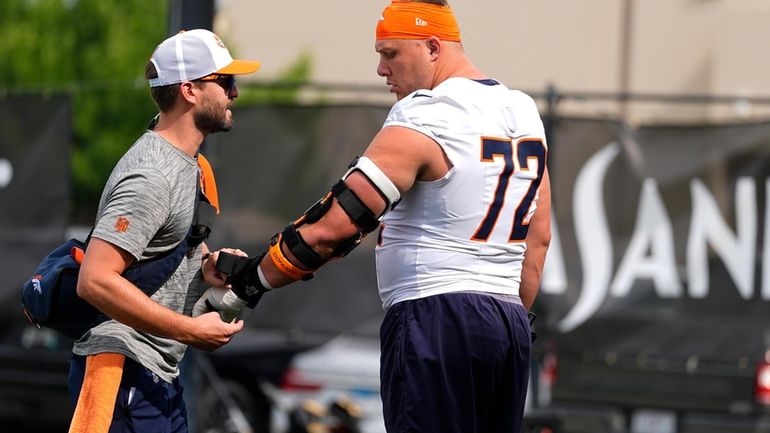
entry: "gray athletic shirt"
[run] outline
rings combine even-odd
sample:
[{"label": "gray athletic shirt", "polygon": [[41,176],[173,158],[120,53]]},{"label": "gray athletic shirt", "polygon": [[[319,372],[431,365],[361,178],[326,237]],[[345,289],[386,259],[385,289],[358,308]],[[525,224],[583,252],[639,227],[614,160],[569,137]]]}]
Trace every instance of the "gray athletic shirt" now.
[{"label": "gray athletic shirt", "polygon": [[[117,246],[131,254],[137,260],[151,258],[174,248],[187,234],[193,219],[198,171],[196,159],[183,152],[152,131],[147,131],[126,153],[115,166],[103,190],[92,236]],[[73,353],[83,356],[106,352],[121,353],[143,365],[169,383],[179,374],[178,366],[187,346],[174,340],[138,331],[111,319],[93,328],[74,344]],[[190,314],[191,309],[201,290],[200,276],[201,252],[199,246],[186,255],[173,275],[152,297],[156,302],[180,313]]]}]

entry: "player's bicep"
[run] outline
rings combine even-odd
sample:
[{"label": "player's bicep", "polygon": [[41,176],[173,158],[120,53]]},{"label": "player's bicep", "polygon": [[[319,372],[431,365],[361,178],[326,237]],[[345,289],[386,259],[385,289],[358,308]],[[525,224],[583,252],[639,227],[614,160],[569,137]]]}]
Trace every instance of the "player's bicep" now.
[{"label": "player's bicep", "polygon": [[431,167],[435,160],[445,161],[443,155],[438,145],[428,136],[409,128],[397,126],[390,126],[382,129],[371,142],[364,155],[371,159],[396,186],[402,194],[411,189],[420,174]]}]

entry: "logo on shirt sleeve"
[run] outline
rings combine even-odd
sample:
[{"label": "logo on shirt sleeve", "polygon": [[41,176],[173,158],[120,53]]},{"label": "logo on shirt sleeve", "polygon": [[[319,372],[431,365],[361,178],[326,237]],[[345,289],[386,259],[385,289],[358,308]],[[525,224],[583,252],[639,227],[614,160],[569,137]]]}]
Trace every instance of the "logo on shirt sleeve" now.
[{"label": "logo on shirt sleeve", "polygon": [[121,216],[117,218],[117,219],[114,226],[116,230],[116,231],[121,233],[126,232],[129,226],[129,221],[126,217],[122,216]]}]

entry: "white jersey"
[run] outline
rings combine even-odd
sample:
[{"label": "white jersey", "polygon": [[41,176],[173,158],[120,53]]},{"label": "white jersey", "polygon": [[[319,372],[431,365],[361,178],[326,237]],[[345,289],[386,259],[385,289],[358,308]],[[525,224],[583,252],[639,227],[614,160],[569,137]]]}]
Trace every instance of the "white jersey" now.
[{"label": "white jersey", "polygon": [[[413,129],[433,139],[441,148],[453,166],[441,180],[415,183],[395,209],[384,217],[376,251],[379,292],[385,309],[398,302],[451,292],[470,291],[518,296],[528,223],[535,209],[537,192],[545,167],[547,149],[542,123],[535,102],[524,93],[510,90],[494,80],[474,80],[451,77],[432,90],[419,90],[398,101],[391,110],[383,127],[398,126]],[[407,153],[409,144],[403,143]]]}]

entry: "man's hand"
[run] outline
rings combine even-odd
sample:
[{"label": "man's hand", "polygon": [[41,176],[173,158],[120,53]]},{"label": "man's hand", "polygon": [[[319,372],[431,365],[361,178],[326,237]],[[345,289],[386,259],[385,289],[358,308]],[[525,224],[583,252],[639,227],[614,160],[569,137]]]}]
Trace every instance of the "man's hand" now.
[{"label": "man's hand", "polygon": [[186,338],[180,341],[198,349],[206,351],[213,351],[226,344],[231,340],[233,336],[242,330],[244,321],[236,321],[231,323],[222,321],[218,313],[210,312],[191,319],[193,326]]},{"label": "man's hand", "polygon": [[232,322],[246,305],[247,301],[238,297],[231,289],[216,287],[211,287],[205,291],[201,297],[195,304],[192,311],[192,316],[197,317],[209,312],[218,311],[223,322]]},{"label": "man's hand", "polygon": [[219,287],[232,288],[226,281],[227,275],[217,270],[216,265],[220,255],[222,252],[241,257],[247,257],[246,253],[239,249],[224,248],[211,253],[203,260],[201,269],[202,269],[203,280],[209,285],[213,287]]},{"label": "man's hand", "polygon": [[[219,287],[214,287],[207,289],[193,307],[192,316],[196,317],[210,311],[218,311],[223,321],[229,322],[236,318],[244,307],[255,308],[263,293],[269,290],[260,281],[258,268],[264,254],[250,259],[240,250],[232,250],[224,249],[212,254],[207,261],[214,260],[217,264],[209,272],[225,282]],[[204,266],[204,271],[209,266],[207,262]]]}]

